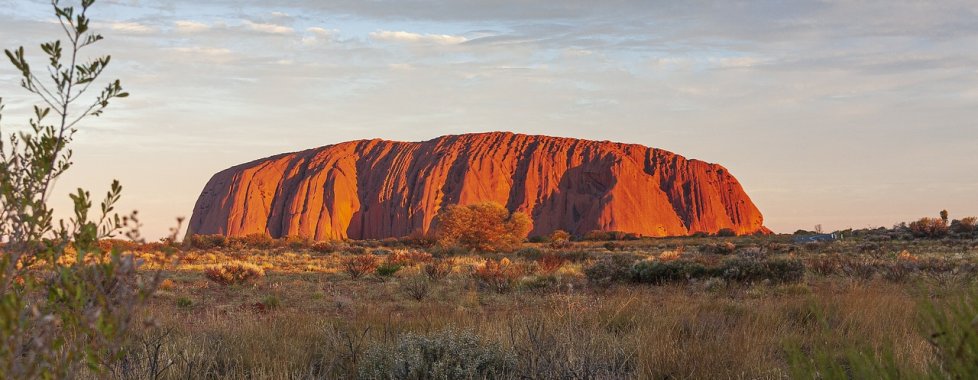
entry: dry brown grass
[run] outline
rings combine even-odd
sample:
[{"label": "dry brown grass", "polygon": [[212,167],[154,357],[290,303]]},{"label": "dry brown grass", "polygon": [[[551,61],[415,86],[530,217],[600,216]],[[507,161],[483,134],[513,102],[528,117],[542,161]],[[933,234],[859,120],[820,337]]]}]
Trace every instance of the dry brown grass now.
[{"label": "dry brown grass", "polygon": [[[199,377],[232,378],[357,378],[358,369],[369,364],[365,356],[370,349],[393,347],[405,333],[430,334],[447,330],[472,332],[486,342],[496,344],[517,358],[514,377],[545,378],[587,377],[610,378],[788,378],[788,347],[800,347],[803,351],[823,347],[842,351],[860,344],[879,352],[889,348],[903,367],[915,374],[928,366],[934,355],[919,322],[919,303],[963,293],[974,280],[965,270],[978,251],[935,243],[882,246],[876,256],[857,255],[859,243],[839,243],[798,254],[809,270],[803,282],[788,284],[741,284],[712,279],[657,286],[616,283],[605,289],[592,286],[581,272],[596,258],[568,260],[552,273],[537,261],[549,255],[579,257],[572,252],[594,250],[602,255],[622,255],[640,259],[658,256],[683,245],[694,249],[697,239],[683,242],[669,240],[621,242],[621,252],[610,253],[598,243],[581,243],[528,260],[515,255],[484,257],[473,254],[433,260],[409,249],[395,249],[383,260],[402,262],[405,267],[385,282],[368,275],[353,280],[343,269],[348,260],[361,256],[344,253],[229,251],[190,252],[197,259],[169,273],[169,285],[154,297],[151,313],[161,328],[147,328],[139,338],[150,342],[161,331],[168,331],[160,354],[175,361],[163,377],[179,378],[189,372]],[[251,255],[268,271],[265,280],[248,287],[228,288],[211,284],[198,269],[203,263]],[[902,263],[914,264],[911,274],[898,281],[883,276],[887,267]],[[683,259],[709,261],[724,257],[691,249],[682,254]],[[747,238],[736,241],[739,246],[768,246]],[[485,281],[501,278],[503,292]],[[870,275],[851,269],[861,262]],[[278,308],[259,307],[273,298]],[[716,239],[703,239],[702,244],[716,244]],[[900,252],[912,252],[912,260]]]}]

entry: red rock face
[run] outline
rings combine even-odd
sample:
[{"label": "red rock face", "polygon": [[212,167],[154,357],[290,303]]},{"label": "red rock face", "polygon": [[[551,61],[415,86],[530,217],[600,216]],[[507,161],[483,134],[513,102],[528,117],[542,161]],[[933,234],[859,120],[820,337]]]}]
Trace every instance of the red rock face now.
[{"label": "red rock face", "polygon": [[369,239],[406,236],[431,231],[436,214],[445,205],[493,201],[531,216],[534,224],[531,235],[546,234],[558,229],[581,235],[594,230],[631,232],[647,236],[677,236],[730,228],[740,234],[766,232],[762,216],[735,178],[722,166],[684,158],[673,153],[637,145],[506,133],[486,133],[445,136],[424,142],[356,141],[276,156],[233,167],[219,173],[209,181],[197,201],[187,234],[220,234],[237,237],[262,232],[274,237],[298,236],[316,239]]}]

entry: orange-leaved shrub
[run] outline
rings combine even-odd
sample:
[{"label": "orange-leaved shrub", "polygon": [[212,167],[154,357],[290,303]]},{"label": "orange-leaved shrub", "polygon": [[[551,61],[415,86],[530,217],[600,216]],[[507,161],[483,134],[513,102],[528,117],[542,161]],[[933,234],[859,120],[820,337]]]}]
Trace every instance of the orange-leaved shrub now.
[{"label": "orange-leaved shrub", "polygon": [[930,218],[926,217],[910,223],[909,228],[914,235],[918,237],[938,238],[947,235],[948,231],[948,226],[943,219],[935,218]]},{"label": "orange-leaved shrub", "polygon": [[380,263],[379,257],[371,254],[362,254],[350,257],[345,261],[344,266],[345,271],[354,279],[357,279],[361,277],[365,274],[370,273],[376,270]]},{"label": "orange-leaved shrub", "polygon": [[556,230],[550,234],[549,239],[549,244],[551,248],[558,249],[568,248],[571,244],[571,234],[565,231],[561,230]]},{"label": "orange-leaved shrub", "polygon": [[439,243],[443,246],[458,246],[482,252],[506,251],[518,248],[527,236],[531,228],[531,219],[524,213],[518,212],[512,213],[500,204],[490,202],[467,205],[451,205],[442,209],[438,214],[437,234]]},{"label": "orange-leaved shrub", "polygon": [[482,285],[501,293],[505,292],[511,289],[513,285],[523,274],[522,268],[513,264],[508,258],[504,258],[498,261],[488,259],[481,265],[474,268],[472,275]]},{"label": "orange-leaved shrub", "polygon": [[564,257],[551,253],[542,255],[536,262],[540,271],[545,274],[552,274],[554,273],[566,264],[568,260]]},{"label": "orange-leaved shrub", "polygon": [[209,266],[204,269],[204,274],[207,279],[223,285],[232,285],[244,283],[262,278],[265,274],[264,269],[256,265],[249,263],[237,261]]}]

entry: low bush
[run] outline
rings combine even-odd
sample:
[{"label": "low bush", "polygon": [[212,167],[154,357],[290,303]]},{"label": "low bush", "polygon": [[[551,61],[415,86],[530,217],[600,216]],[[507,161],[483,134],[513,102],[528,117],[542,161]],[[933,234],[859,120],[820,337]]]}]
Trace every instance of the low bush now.
[{"label": "low bush", "polygon": [[434,258],[431,254],[423,251],[415,250],[395,250],[387,257],[387,261],[404,266],[411,266],[429,262]]},{"label": "low bush", "polygon": [[[582,251],[570,251],[568,252],[561,252],[557,253],[558,256],[570,262],[579,263],[604,257],[608,256],[607,254],[602,252]],[[628,256],[626,255],[619,255],[622,256]]]},{"label": "low bush", "polygon": [[378,268],[380,261],[375,255],[357,255],[346,259],[344,265],[344,269],[353,279],[357,279],[368,273],[372,272]]},{"label": "low bush", "polygon": [[593,241],[611,241],[634,240],[640,239],[640,235],[633,233],[629,233],[618,231],[592,231],[585,234],[583,238],[584,240]]},{"label": "low bush", "polygon": [[804,277],[805,273],[805,267],[804,262],[799,259],[793,258],[773,258],[766,260],[765,265],[769,273],[767,278],[777,283],[788,283],[801,281]]},{"label": "low bush", "polygon": [[428,278],[424,275],[417,275],[404,279],[400,284],[403,291],[412,298],[420,302],[427,296],[430,290],[430,283]]},{"label": "low bush", "polygon": [[915,237],[922,238],[938,238],[946,236],[949,229],[947,223],[943,220],[939,218],[929,218],[925,217],[911,223],[908,226],[910,231]]},{"label": "low bush", "polygon": [[509,291],[513,285],[523,274],[523,269],[516,265],[506,258],[497,261],[490,259],[486,259],[484,263],[473,270],[472,275],[482,286],[487,287],[497,292],[502,293]]},{"label": "low bush", "polygon": [[324,254],[333,253],[338,251],[341,249],[341,245],[335,242],[329,241],[320,241],[322,242],[317,242],[311,245],[310,249],[314,252]]},{"label": "low bush", "polygon": [[554,249],[562,249],[567,248],[571,246],[571,234],[565,231],[561,230],[557,230],[550,234],[549,239],[549,246]]},{"label": "low bush", "polygon": [[816,274],[826,276],[842,273],[843,267],[843,258],[838,254],[821,254],[810,256],[807,260],[807,266],[810,271]]},{"label": "low bush", "polygon": [[553,254],[546,254],[539,258],[536,262],[540,272],[547,274],[552,274],[558,270],[566,264],[568,260],[560,256]]},{"label": "low bush", "polygon": [[376,267],[375,271],[378,276],[385,277],[391,277],[395,275],[399,271],[403,268],[402,264],[391,262],[386,262],[381,264]]},{"label": "low bush", "polygon": [[438,258],[424,265],[424,272],[429,279],[433,281],[440,281],[450,274],[455,264],[455,258]]},{"label": "low bush", "polygon": [[313,244],[312,240],[306,237],[291,236],[284,238],[279,243],[293,251],[305,250],[310,248]]},{"label": "low bush", "polygon": [[718,230],[716,234],[716,236],[721,237],[733,237],[737,236],[737,234],[733,229],[727,228],[723,228],[719,230]]},{"label": "low bush", "polygon": [[670,260],[672,261],[652,260],[646,260],[635,263],[631,270],[631,277],[634,281],[659,285],[672,282],[680,282],[708,276],[711,272],[703,264],[693,261],[685,259]]},{"label": "low bush", "polygon": [[532,247],[526,247],[515,251],[514,256],[522,258],[526,260],[536,260],[540,259],[543,255],[543,253],[540,249]]},{"label": "low bush", "polygon": [[212,234],[214,235],[191,235],[186,239],[185,244],[191,248],[202,250],[207,250],[221,248],[225,247],[227,243],[227,238],[222,235]]},{"label": "low bush", "polygon": [[729,281],[748,282],[757,282],[767,280],[777,283],[797,282],[804,278],[805,266],[801,260],[792,258],[773,258],[765,260],[751,257],[733,257],[724,261],[717,272],[725,279]]},{"label": "low bush", "polygon": [[631,269],[637,258],[630,255],[610,255],[599,260],[584,269],[585,275],[591,284],[601,287],[607,287],[614,283],[618,283],[628,281],[632,275]]},{"label": "low bush", "polygon": [[517,358],[514,353],[498,345],[484,342],[474,333],[457,331],[449,329],[428,335],[409,333],[398,338],[395,346],[379,345],[368,348],[358,366],[359,379],[428,379],[437,380],[460,379],[490,379],[507,378],[513,375],[517,364]]},{"label": "low bush", "polygon": [[954,232],[960,234],[968,234],[973,232],[978,231],[978,218],[974,217],[967,217],[960,220],[955,220],[951,222],[950,229]]},{"label": "low bush", "polygon": [[204,269],[204,274],[207,279],[222,285],[232,285],[241,284],[264,277],[265,273],[263,268],[253,264],[244,262],[235,261],[233,262],[209,266]]},{"label": "low bush", "polygon": [[254,233],[256,234],[251,234],[241,237],[230,237],[227,244],[230,247],[238,248],[261,249],[270,249],[276,246],[276,240],[264,233]]},{"label": "low bush", "polygon": [[706,253],[722,255],[726,255],[733,254],[737,248],[735,244],[731,242],[722,242],[720,243],[713,243],[701,245],[699,249],[701,253]]}]

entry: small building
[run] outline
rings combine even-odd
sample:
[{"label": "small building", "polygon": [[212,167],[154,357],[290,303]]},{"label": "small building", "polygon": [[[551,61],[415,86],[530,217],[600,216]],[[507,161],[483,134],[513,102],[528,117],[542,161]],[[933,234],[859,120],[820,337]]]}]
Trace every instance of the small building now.
[{"label": "small building", "polygon": [[812,235],[798,236],[794,237],[794,243],[801,244],[813,242],[829,242],[838,240],[842,237],[839,234],[833,233],[831,234],[818,234]]}]

